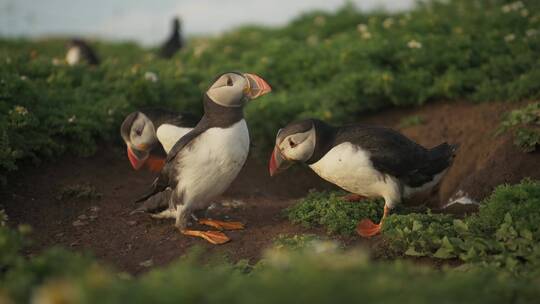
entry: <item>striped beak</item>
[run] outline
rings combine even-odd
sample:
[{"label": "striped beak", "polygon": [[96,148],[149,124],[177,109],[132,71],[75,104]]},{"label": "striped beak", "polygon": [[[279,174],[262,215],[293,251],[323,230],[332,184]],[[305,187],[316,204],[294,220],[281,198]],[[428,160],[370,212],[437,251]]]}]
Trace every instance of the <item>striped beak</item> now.
[{"label": "striped beak", "polygon": [[244,76],[247,80],[247,85],[244,89],[245,94],[251,99],[255,99],[266,94],[270,93],[272,90],[268,83],[260,77],[254,74],[245,73]]},{"label": "striped beak", "polygon": [[284,171],[288,168],[294,163],[290,161],[283,157],[278,147],[276,146],[273,151],[270,159],[269,166],[269,170],[270,176],[273,176],[278,174]]}]

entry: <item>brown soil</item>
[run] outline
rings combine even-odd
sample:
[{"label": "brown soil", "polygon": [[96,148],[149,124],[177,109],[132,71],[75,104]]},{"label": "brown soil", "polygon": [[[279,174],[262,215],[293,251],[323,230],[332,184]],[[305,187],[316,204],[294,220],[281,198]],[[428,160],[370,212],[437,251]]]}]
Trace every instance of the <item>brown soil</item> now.
[{"label": "brown soil", "polygon": [[[148,269],[140,263],[151,260],[154,266],[166,265],[195,245],[201,246],[210,254],[226,254],[235,260],[244,259],[256,260],[278,234],[314,233],[324,234],[322,229],[307,229],[290,224],[282,215],[283,209],[294,203],[295,199],[304,196],[309,189],[334,188],[306,168],[298,167],[275,178],[269,178],[266,165],[250,159],[238,178],[224,196],[218,200],[218,207],[208,212],[214,217],[247,222],[247,230],[227,233],[233,241],[221,246],[208,245],[205,241],[180,235],[173,225],[172,220],[156,220],[144,215],[128,215],[134,207],[133,201],[147,186],[153,178],[152,174],[132,171],[120,148],[103,147],[95,156],[88,158],[65,157],[61,161],[45,164],[37,168],[22,169],[10,177],[10,188],[0,196],[12,225],[27,223],[33,227],[33,245],[27,250],[30,255],[53,245],[59,245],[79,251],[90,251],[100,260],[113,265],[117,270],[137,273]],[[417,114],[425,120],[424,124],[400,130],[406,135],[426,146],[434,146],[444,141],[461,144],[455,162],[442,182],[436,203],[441,206],[456,190],[461,189],[475,199],[483,199],[497,184],[518,182],[524,177],[540,178],[540,153],[524,154],[514,147],[511,136],[494,137],[494,132],[503,114],[516,104],[502,104],[438,103],[415,109],[395,109],[360,118],[359,121],[397,127],[401,118]],[[77,199],[61,200],[57,198],[59,190],[67,185],[92,184],[104,196],[95,200]],[[348,244],[371,246],[372,243],[353,238],[342,240]]]}]

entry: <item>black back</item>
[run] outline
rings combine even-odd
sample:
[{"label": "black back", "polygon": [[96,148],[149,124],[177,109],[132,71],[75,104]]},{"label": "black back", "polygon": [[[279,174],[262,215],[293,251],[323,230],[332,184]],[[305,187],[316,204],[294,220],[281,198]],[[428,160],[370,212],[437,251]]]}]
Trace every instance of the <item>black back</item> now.
[{"label": "black back", "polygon": [[370,153],[370,159],[374,167],[380,172],[394,176],[407,185],[413,187],[420,186],[432,180],[434,175],[441,172],[449,166],[457,147],[444,143],[432,149],[427,149],[394,130],[389,128],[359,124],[340,127],[333,127],[319,120],[311,120],[316,129],[317,136],[314,154],[306,163],[310,164],[315,163],[334,147],[344,142],[348,142]]},{"label": "black back", "polygon": [[165,41],[161,48],[159,53],[161,57],[166,58],[171,58],[178,51],[183,47],[183,44],[181,34],[181,30],[180,21],[178,17],[173,19],[172,31],[167,41]]}]

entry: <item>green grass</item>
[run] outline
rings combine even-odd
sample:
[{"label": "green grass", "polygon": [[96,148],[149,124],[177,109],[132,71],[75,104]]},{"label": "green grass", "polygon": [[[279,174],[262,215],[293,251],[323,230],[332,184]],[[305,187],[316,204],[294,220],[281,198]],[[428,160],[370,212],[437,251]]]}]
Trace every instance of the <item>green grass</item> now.
[{"label": "green grass", "polygon": [[525,152],[534,152],[540,144],[540,102],[533,102],[522,108],[511,111],[503,119],[497,132],[499,135],[510,131],[514,137],[514,143]]},{"label": "green grass", "polygon": [[[170,60],[159,59],[151,51],[129,43],[93,42],[104,62],[96,68],[55,65],[64,55],[63,40],[32,41],[0,39],[0,175],[4,178],[23,161],[37,162],[69,153],[88,155],[94,153],[98,140],[120,141],[118,131],[119,124],[128,112],[144,106],[159,106],[201,113],[201,95],[216,75],[225,71],[239,70],[257,73],[266,78],[274,89],[273,93],[249,105],[246,110],[251,134],[257,148],[256,154],[267,155],[277,130],[293,119],[314,117],[337,123],[353,122],[359,113],[395,106],[421,105],[435,100],[508,101],[539,98],[540,94],[540,62],[537,57],[540,52],[540,2],[532,0],[520,2],[522,6],[507,6],[508,2],[501,0],[469,1],[456,0],[424,4],[410,12],[392,14],[381,12],[363,13],[348,5],[334,13],[320,12],[306,13],[281,28],[244,26],[216,38],[198,37],[190,40],[187,48]],[[158,82],[146,80],[146,72],[156,73]]]},{"label": "green grass", "polygon": [[403,128],[407,128],[421,125],[425,123],[425,121],[421,116],[417,115],[412,115],[414,116],[409,116],[402,119],[401,120],[398,126],[402,129]]}]

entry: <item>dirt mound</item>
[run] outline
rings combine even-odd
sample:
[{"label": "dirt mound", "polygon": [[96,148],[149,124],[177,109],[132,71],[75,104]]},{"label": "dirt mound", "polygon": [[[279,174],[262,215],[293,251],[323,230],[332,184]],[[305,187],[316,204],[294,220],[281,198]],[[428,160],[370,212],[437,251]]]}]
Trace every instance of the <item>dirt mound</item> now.
[{"label": "dirt mound", "polygon": [[401,129],[400,131],[426,147],[432,147],[445,141],[454,144],[458,144],[459,148],[453,164],[441,183],[437,203],[439,207],[445,205],[451,197],[460,191],[478,202],[488,195],[498,185],[505,183],[515,184],[525,177],[540,178],[540,153],[523,153],[514,145],[512,136],[508,134],[495,136],[496,131],[504,114],[511,110],[524,104],[494,103],[471,104],[463,102],[453,103],[430,104],[417,109],[394,110],[363,119],[371,123],[384,124],[399,129],[399,123],[402,118],[414,115],[420,117],[424,123],[419,125]]},{"label": "dirt mound", "polygon": [[[129,216],[135,206],[132,201],[152,182],[153,174],[132,171],[122,149],[103,146],[96,155],[86,159],[67,157],[54,163],[47,163],[38,168],[21,169],[10,177],[10,187],[0,194],[0,199],[10,218],[10,224],[29,223],[34,229],[34,243],[27,252],[31,254],[54,245],[92,252],[100,260],[114,265],[118,270],[136,273],[147,270],[149,265],[164,265],[183,254],[194,245],[203,246],[208,254],[221,253],[227,254],[235,259],[259,259],[262,250],[279,234],[311,233],[324,234],[323,230],[307,229],[290,224],[282,215],[283,209],[294,203],[294,199],[305,195],[309,189],[335,189],[305,167],[297,166],[275,178],[269,178],[267,164],[250,159],[236,180],[209,215],[219,218],[240,220],[247,223],[247,230],[228,233],[233,241],[221,246],[212,246],[201,240],[183,236],[174,228],[172,220],[156,220],[144,215]],[[521,105],[494,103],[479,104],[459,103],[438,103],[415,109],[396,109],[358,118],[359,121],[397,127],[402,118],[418,114],[425,122],[422,124],[400,130],[423,145],[431,147],[445,141],[460,145],[455,161],[442,183],[436,202],[441,206],[459,189],[476,199],[481,199],[500,183],[516,183],[526,176],[540,178],[540,153],[524,154],[513,145],[511,136],[494,137],[494,133],[504,112]],[[65,187],[87,184],[93,186],[97,194],[90,198],[76,197],[59,199],[59,195]],[[346,242],[357,244],[364,242],[355,238]]]}]

